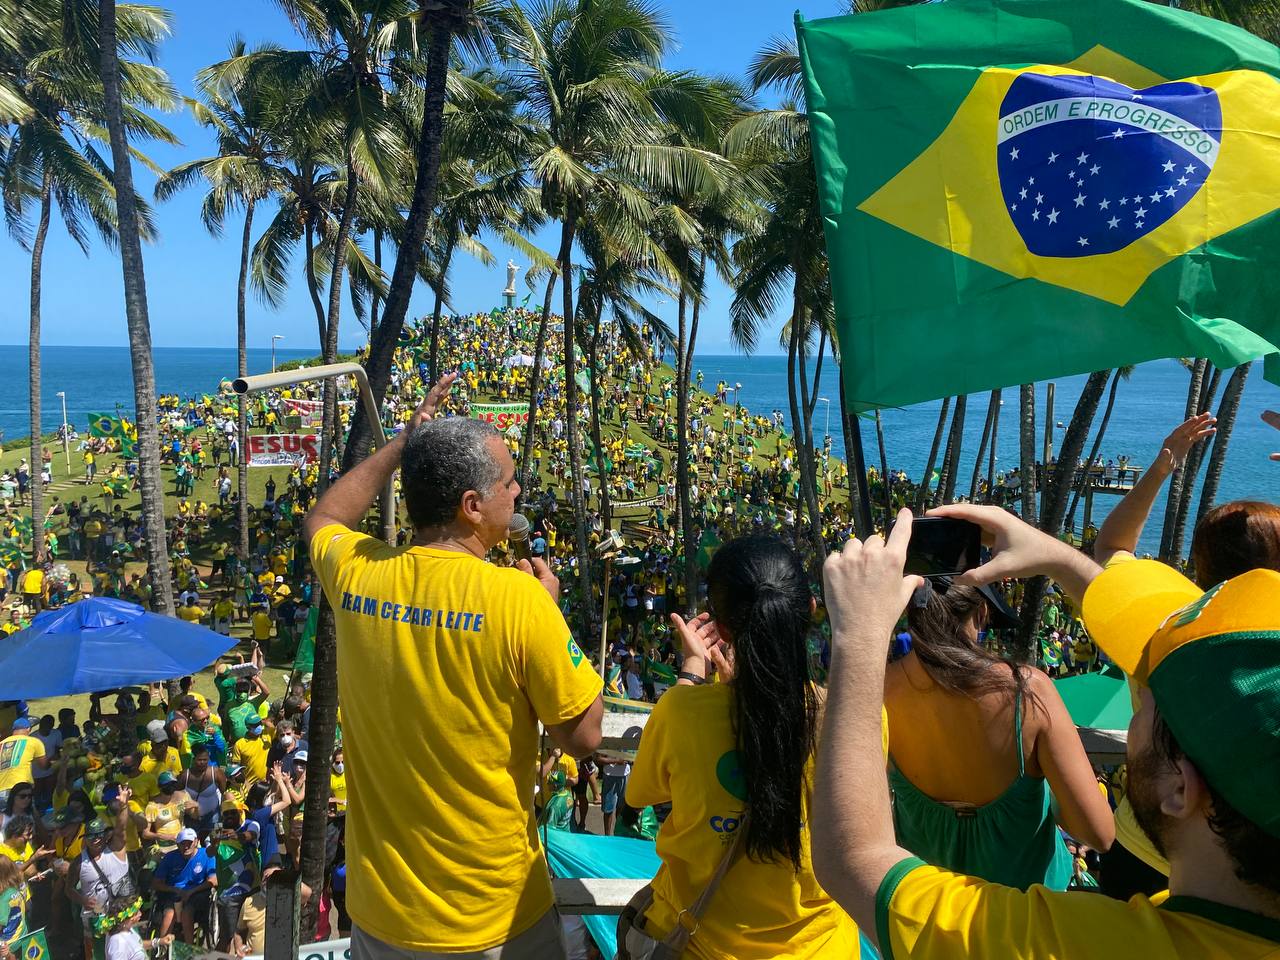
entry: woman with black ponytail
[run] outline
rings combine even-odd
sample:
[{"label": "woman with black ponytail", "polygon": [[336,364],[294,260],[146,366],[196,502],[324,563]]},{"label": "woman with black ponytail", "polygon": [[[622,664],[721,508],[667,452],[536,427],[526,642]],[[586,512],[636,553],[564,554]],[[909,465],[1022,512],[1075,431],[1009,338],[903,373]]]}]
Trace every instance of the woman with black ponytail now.
[{"label": "woman with black ponytail", "polygon": [[[620,956],[647,960],[679,925],[696,930],[680,955],[692,958],[858,958],[860,938],[852,921],[825,893],[814,878],[810,857],[809,810],[820,694],[809,676],[807,645],[814,607],[808,578],[796,553],[775,537],[750,536],[725,543],[714,556],[707,574],[709,611],[687,622],[674,613],[671,618],[686,650],[679,683],[660,698],[645,729],[626,793],[626,802],[635,808],[670,801],[673,810],[658,834],[657,851],[663,863],[652,885],[652,902],[641,906],[620,947]],[[714,664],[718,683],[706,680]],[[698,900],[704,899],[705,912],[698,918]]]}]

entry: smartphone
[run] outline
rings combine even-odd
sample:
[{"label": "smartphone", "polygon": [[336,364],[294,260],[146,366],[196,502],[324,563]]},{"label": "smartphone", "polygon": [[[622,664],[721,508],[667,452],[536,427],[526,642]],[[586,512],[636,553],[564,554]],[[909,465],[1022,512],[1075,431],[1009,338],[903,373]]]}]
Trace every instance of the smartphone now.
[{"label": "smartphone", "polygon": [[981,528],[970,521],[946,517],[918,517],[913,520],[911,540],[908,549],[905,573],[923,576],[954,576],[979,566],[981,562]]}]

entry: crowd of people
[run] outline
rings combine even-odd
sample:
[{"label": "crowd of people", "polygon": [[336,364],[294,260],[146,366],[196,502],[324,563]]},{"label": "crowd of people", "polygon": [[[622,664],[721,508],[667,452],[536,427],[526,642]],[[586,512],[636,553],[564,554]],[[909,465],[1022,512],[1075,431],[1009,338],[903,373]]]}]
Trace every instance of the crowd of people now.
[{"label": "crowd of people", "polygon": [[[237,548],[237,404],[229,394],[160,398],[167,490],[166,524],[179,618],[237,637],[243,651],[214,666],[214,704],[193,682],[102,692],[82,719],[16,701],[0,709],[0,883],[7,944],[40,926],[114,960],[113,939],[200,942],[226,951],[259,952],[265,919],[262,879],[298,863],[309,742],[308,666],[322,583],[338,619],[343,738],[330,755],[330,823],[318,935],[351,933],[357,952],[487,950],[505,942],[542,957],[565,935],[538,882],[520,902],[481,903],[491,890],[524,882],[540,857],[534,827],[655,841],[663,868],[618,932],[623,956],[649,957],[663,939],[689,937],[680,916],[696,909],[690,956],[848,956],[869,948],[855,856],[837,834],[819,862],[809,837],[823,808],[812,792],[823,732],[824,698],[878,700],[878,746],[893,794],[893,837],[912,857],[1019,890],[1096,888],[1116,898],[1164,889],[1168,865],[1131,766],[1090,764],[1052,679],[1110,664],[1135,672],[1114,646],[1099,643],[1080,584],[1065,576],[1048,594],[1038,631],[1039,662],[1015,666],[1007,655],[1023,570],[990,562],[987,579],[934,580],[886,629],[887,671],[874,696],[836,669],[843,620],[831,603],[832,560],[824,605],[803,520],[796,447],[776,416],[753,416],[725,382],[690,399],[692,497],[699,550],[698,596],[688,598],[673,490],[675,390],[653,330],[603,343],[601,368],[588,371],[579,423],[570,424],[562,388],[563,335],[552,329],[537,397],[531,464],[522,470],[522,418],[498,430],[472,415],[472,405],[521,401],[528,393],[536,314],[518,310],[458,318],[444,329],[441,368],[453,370],[425,400],[426,332],[412,329],[397,356],[384,411],[393,443],[346,476],[311,459],[273,468],[249,507],[249,551]],[[41,611],[97,594],[152,605],[138,513],[125,508],[137,481],[126,438],[76,438],[86,491],[46,497],[45,553],[30,557],[31,522],[6,502],[3,518],[8,609],[0,631],[13,635]],[[1241,547],[1239,528],[1275,521],[1262,504],[1211,511],[1198,527],[1190,568],[1206,588],[1256,567],[1280,567],[1280,533]],[[1130,560],[1159,485],[1214,425],[1204,416],[1180,426],[1091,544],[1100,563]],[[572,590],[578,555],[572,506],[572,437],[582,441],[593,550],[622,530],[633,558],[587,599]],[[602,695],[653,704],[638,751],[598,750]],[[253,432],[296,431],[320,394],[306,384],[256,397],[249,412]],[[393,473],[404,508],[396,549],[374,546],[368,507]],[[531,521],[530,558],[505,571],[507,525],[517,502]],[[832,549],[852,536],[848,503],[824,495],[822,536]],[[1007,555],[1008,514],[942,507],[983,526]],[[826,495],[842,484],[845,466],[821,449],[814,461]],[[379,749],[386,729],[425,749],[423,764]],[[449,641],[424,664],[415,635],[428,626]],[[445,895],[428,878],[473,874],[485,881]],[[486,850],[497,823],[518,829],[501,856]],[[347,827],[346,749],[354,756],[351,804],[362,813]],[[569,956],[587,956],[598,947],[575,926]],[[267,665],[285,669],[285,695],[273,701]],[[917,492],[900,473],[891,488],[904,504]],[[406,824],[405,807],[443,812]],[[602,665],[595,654],[601,632],[613,639]],[[410,719],[404,703],[439,705]],[[534,715],[551,740],[538,748]],[[882,949],[903,933],[877,931]],[[533,713],[511,712],[523,696]]]}]

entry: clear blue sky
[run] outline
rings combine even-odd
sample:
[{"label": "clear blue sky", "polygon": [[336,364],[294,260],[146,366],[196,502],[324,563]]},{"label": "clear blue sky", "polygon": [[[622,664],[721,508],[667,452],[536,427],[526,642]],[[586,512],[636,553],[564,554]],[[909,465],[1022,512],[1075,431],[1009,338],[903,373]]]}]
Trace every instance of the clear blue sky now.
[{"label": "clear blue sky", "polygon": [[[160,346],[233,346],[235,342],[235,288],[241,220],[230,220],[224,238],[211,238],[198,219],[201,191],[194,189],[156,208],[160,239],[144,249],[153,341]],[[45,254],[43,294],[43,342],[64,345],[126,345],[120,265],[113,252],[96,242],[87,259],[69,238],[55,216]],[[794,6],[777,0],[671,0],[665,8],[678,42],[668,64],[677,68],[741,75],[754,52],[772,35],[791,33]],[[225,56],[230,37],[238,33],[251,43],[271,40],[290,47],[299,43],[287,22],[270,0],[222,0],[210,4],[184,1],[167,5],[174,10],[173,35],[162,48],[161,62],[183,94],[192,95],[196,70]],[[296,261],[296,281],[283,308],[273,311],[251,298],[248,320],[250,346],[269,346],[271,334],[284,334],[283,348],[318,348],[315,320]],[[0,313],[0,342],[26,342],[29,256],[6,236],[0,236],[0,289],[7,291]],[[491,243],[499,265],[489,269],[462,255],[454,261],[453,290],[458,308],[490,309],[500,298],[509,251]],[[212,139],[185,112],[165,118],[183,145],[143,147],[163,168],[211,153]],[[728,290],[716,280],[699,332],[701,353],[733,352],[728,337]],[[363,334],[345,297],[341,341],[344,348],[360,342]],[[804,15],[818,18],[840,12],[840,0],[807,0]],[[433,305],[429,290],[419,282],[411,308],[412,317],[427,313]],[[140,191],[149,196],[155,178],[135,162],[134,173]],[[778,324],[761,339],[759,350],[774,352]],[[554,241],[547,235],[537,238],[545,250],[555,250]],[[674,309],[668,305],[658,308],[674,324]]]}]

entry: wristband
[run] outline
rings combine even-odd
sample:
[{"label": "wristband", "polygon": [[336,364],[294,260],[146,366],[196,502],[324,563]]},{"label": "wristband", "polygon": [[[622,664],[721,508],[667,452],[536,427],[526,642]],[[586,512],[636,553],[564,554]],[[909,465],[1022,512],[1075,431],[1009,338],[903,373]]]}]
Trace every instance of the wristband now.
[{"label": "wristband", "polygon": [[686,671],[682,671],[678,673],[678,679],[686,680],[690,681],[696,685],[706,684],[708,682],[706,678]]}]

